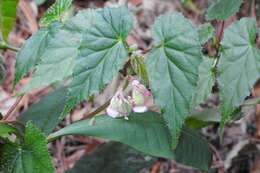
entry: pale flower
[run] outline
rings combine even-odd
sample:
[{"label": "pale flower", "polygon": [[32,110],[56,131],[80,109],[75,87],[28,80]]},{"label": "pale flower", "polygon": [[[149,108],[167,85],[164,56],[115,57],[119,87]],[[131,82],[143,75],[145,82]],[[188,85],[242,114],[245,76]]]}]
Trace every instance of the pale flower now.
[{"label": "pale flower", "polygon": [[115,95],[112,98],[110,104],[106,110],[107,114],[111,117],[114,118],[125,117],[127,120],[127,117],[131,111],[131,105],[127,99],[124,96],[122,91],[117,91]]},{"label": "pale flower", "polygon": [[132,83],[132,99],[133,111],[138,113],[142,113],[148,111],[148,107],[146,105],[147,100],[150,95],[150,93],[144,85],[140,84],[141,83],[137,80],[133,80]]}]

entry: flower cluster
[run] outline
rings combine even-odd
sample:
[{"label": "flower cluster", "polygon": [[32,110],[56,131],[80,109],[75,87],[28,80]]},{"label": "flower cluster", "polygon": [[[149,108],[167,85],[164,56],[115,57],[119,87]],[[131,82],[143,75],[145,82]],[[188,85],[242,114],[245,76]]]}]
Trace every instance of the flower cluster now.
[{"label": "flower cluster", "polygon": [[137,80],[133,80],[131,83],[131,95],[126,97],[122,89],[118,90],[114,96],[112,98],[110,104],[107,109],[107,114],[111,117],[116,118],[121,117],[125,117],[126,120],[128,116],[132,111],[139,113],[145,112],[148,110],[147,103],[148,100],[150,96],[150,93],[148,89]]}]

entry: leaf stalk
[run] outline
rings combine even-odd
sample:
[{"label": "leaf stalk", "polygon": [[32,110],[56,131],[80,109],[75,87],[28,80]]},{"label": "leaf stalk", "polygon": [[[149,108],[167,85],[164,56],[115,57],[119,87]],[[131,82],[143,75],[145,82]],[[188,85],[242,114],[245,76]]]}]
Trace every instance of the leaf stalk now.
[{"label": "leaf stalk", "polygon": [[7,49],[11,50],[15,52],[18,52],[19,50],[19,48],[15,47],[4,42],[0,42],[0,49],[4,49],[3,50]]}]

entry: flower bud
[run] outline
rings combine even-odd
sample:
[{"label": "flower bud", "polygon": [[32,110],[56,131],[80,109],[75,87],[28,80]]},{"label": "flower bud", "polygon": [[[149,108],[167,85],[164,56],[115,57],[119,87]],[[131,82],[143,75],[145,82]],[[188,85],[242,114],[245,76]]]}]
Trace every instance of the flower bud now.
[{"label": "flower bud", "polygon": [[148,109],[146,105],[147,100],[150,95],[150,93],[146,88],[144,85],[140,84],[140,82],[136,80],[133,80],[132,83],[132,89],[133,87],[132,93],[132,97],[133,111],[139,113],[146,112]]},{"label": "flower bud", "polygon": [[118,91],[112,98],[109,106],[106,111],[107,111],[107,113],[110,117],[115,118],[123,117],[127,117],[131,111],[131,105],[127,99],[125,99],[125,98],[122,91]]}]

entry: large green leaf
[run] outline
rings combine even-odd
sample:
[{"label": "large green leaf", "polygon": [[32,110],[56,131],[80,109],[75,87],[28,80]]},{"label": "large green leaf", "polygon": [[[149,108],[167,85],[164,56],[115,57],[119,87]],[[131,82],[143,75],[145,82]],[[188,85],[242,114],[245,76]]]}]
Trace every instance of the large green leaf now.
[{"label": "large green leaf", "polygon": [[190,104],[192,97],[196,90],[196,85],[198,77],[198,68],[201,61],[201,49],[197,31],[188,20],[178,13],[162,16],[157,19],[153,28],[155,43],[156,47],[153,48],[146,62],[150,85],[156,104],[160,106],[163,112],[163,115],[168,127],[169,127],[172,138],[172,143],[173,149],[177,145],[182,126],[186,117],[191,109]]},{"label": "large green leaf", "polygon": [[78,48],[80,44],[82,37],[83,32],[88,29],[92,22],[92,10],[86,10],[80,12],[74,17],[67,21],[64,25],[55,35],[50,41],[48,45],[40,58],[40,63],[36,66],[36,70],[33,76],[28,85],[24,88],[24,92],[30,91],[32,89],[42,87],[57,82],[59,82],[72,75],[72,73],[75,63],[75,59],[78,54]]},{"label": "large green leaf", "polygon": [[239,11],[239,9],[243,1],[244,0],[216,0],[216,2],[215,2],[211,5],[207,11],[207,15],[206,16],[207,20],[216,20],[214,19],[221,20],[225,20]]},{"label": "large green leaf", "polygon": [[61,26],[57,23],[56,23],[48,27],[40,29],[39,31],[29,38],[18,53],[17,58],[16,56],[15,74],[14,85],[16,85],[23,76],[31,70],[32,70],[35,65],[39,63],[40,59],[40,58],[45,51],[47,46],[54,36],[57,33]]},{"label": "large green leaf", "polygon": [[223,41],[221,43],[222,46],[221,55],[218,67],[219,71],[219,79],[220,95],[220,99],[222,118],[222,125],[231,118],[231,115],[235,110],[243,101],[250,93],[250,89],[252,88],[254,84],[260,76],[260,50],[256,47],[255,42],[257,29],[256,26],[256,20],[248,18],[244,18],[233,24],[225,30]]},{"label": "large green leaf", "polygon": [[31,106],[24,112],[18,117],[18,121],[24,124],[25,124],[29,121],[32,121],[33,124],[43,132],[48,135],[57,125],[60,121],[59,117],[61,114],[64,108],[66,101],[67,88],[61,88],[57,90],[56,90],[44,97],[37,103]]},{"label": "large green leaf", "polygon": [[90,172],[97,173],[121,173],[125,172],[130,173],[135,173],[139,172],[143,169],[145,168],[149,169],[149,168],[155,160],[155,159],[147,157],[139,152],[125,145],[118,143],[114,142],[110,142],[110,143],[105,144],[98,149],[94,152],[89,155],[84,155],[76,164],[71,170],[67,171],[67,173],[80,173],[87,172],[92,173]]},{"label": "large green leaf", "polygon": [[6,41],[8,38],[9,33],[12,29],[15,23],[16,19],[16,10],[18,2],[18,0],[0,0],[0,35],[2,35],[2,38]]},{"label": "large green leaf", "polygon": [[47,26],[53,22],[58,21],[62,22],[65,14],[70,9],[72,2],[72,0],[56,0],[56,2],[49,8],[47,10],[42,18],[40,22],[41,22],[42,25],[46,25]]},{"label": "large green leaf", "polygon": [[[208,147],[207,142],[203,138],[199,137],[197,133],[193,130],[184,129],[180,141],[175,151],[172,150],[170,145],[170,135],[168,129],[165,124],[163,119],[159,114],[151,112],[147,112],[142,114],[134,113],[130,113],[129,120],[121,119],[114,119],[108,116],[97,116],[94,120],[92,119],[80,121],[66,127],[54,133],[49,136],[49,140],[53,140],[56,138],[66,135],[84,135],[98,137],[120,142],[128,145],[138,150],[153,156],[175,159],[180,162],[197,168],[202,170],[206,170],[209,168],[211,160],[211,154]],[[175,154],[178,153],[178,156]]]},{"label": "large green leaf", "polygon": [[131,114],[128,121],[124,119],[114,119],[107,116],[97,116],[92,124],[90,120],[83,121],[77,122],[62,129],[50,135],[49,138],[54,138],[65,135],[85,135],[98,137],[110,139],[116,141],[118,141],[131,146],[140,151],[151,154],[151,155],[160,156],[168,158],[172,158],[173,156],[169,143],[169,137],[167,129],[162,120],[157,113],[148,112],[150,113],[138,114]]},{"label": "large green leaf", "polygon": [[2,171],[6,173],[54,173],[54,169],[53,169],[50,157],[47,149],[47,145],[45,137],[40,131],[40,130],[34,127],[32,123],[28,123],[26,126],[24,140],[20,147],[18,144],[8,142],[0,147],[0,172]]},{"label": "large green leaf", "polygon": [[209,96],[212,90],[213,84],[214,86],[215,80],[214,73],[212,69],[213,69],[214,59],[211,59],[207,57],[204,57],[203,62],[200,64],[199,69],[199,80],[198,78],[196,93],[193,97],[192,103],[192,107],[194,107],[205,101]]},{"label": "large green leaf", "polygon": [[75,104],[85,99],[88,99],[92,94],[97,93],[108,83],[123,66],[127,58],[127,49],[125,45],[125,40],[132,27],[132,17],[129,11],[126,7],[120,7],[118,8],[105,8],[102,10],[97,10],[92,17],[93,25],[83,36],[83,40],[79,49],[79,55],[77,58],[73,76],[73,80],[70,86],[69,102],[66,108],[65,112],[69,111]]}]

